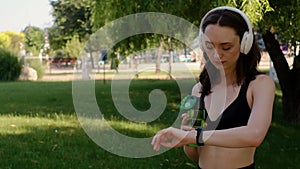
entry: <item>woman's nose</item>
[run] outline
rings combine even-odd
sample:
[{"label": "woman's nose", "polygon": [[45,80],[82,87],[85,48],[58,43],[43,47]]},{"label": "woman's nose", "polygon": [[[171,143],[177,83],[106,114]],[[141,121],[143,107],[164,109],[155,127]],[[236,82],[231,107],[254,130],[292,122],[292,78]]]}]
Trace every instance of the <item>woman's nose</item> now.
[{"label": "woman's nose", "polygon": [[219,52],[217,50],[215,51],[213,56],[215,57],[213,58],[217,60],[220,59],[220,55],[221,56]]},{"label": "woman's nose", "polygon": [[215,51],[214,57],[217,58],[221,58],[223,55],[222,49],[216,48]]}]

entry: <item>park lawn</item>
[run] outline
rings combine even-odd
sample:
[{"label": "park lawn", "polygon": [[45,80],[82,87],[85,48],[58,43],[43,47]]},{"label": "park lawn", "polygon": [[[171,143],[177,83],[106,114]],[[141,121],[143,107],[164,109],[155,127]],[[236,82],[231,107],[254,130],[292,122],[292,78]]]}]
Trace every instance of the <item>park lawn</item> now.
[{"label": "park lawn", "polygon": [[[133,158],[121,157],[108,152],[100,147],[89,138],[82,128],[78,120],[73,106],[72,95],[72,82],[2,82],[0,85],[0,101],[1,105],[0,114],[0,169],[9,169],[28,168],[33,169],[48,168],[73,169],[77,168],[126,169],[139,168],[143,169],[172,168],[195,168],[195,164],[187,159],[181,148],[170,150],[160,155],[146,158]],[[163,114],[156,120],[148,124],[135,123],[128,121],[119,114],[115,108],[110,96],[110,80],[104,86],[102,81],[96,81],[95,86],[97,100],[100,108],[105,110],[105,117],[110,125],[121,133],[134,137],[147,137],[152,136],[160,129],[171,125],[178,115],[178,104],[180,101],[180,95],[178,87],[175,81],[171,80],[155,80],[134,80],[130,87],[130,97],[133,105],[139,110],[147,110],[150,106],[148,100],[149,92],[154,89],[161,89],[166,95],[168,99],[167,106]],[[263,144],[259,147],[255,158],[256,162],[256,168],[269,169],[283,168],[288,169],[297,169],[300,165],[300,137],[299,132],[300,126],[294,125],[282,120],[281,93],[278,89],[274,109],[274,115],[270,130]]]}]

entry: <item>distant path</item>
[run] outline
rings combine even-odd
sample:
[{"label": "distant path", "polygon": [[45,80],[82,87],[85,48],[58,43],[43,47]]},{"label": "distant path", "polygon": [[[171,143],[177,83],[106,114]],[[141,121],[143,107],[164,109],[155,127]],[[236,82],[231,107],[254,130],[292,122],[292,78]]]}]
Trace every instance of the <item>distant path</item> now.
[{"label": "distant path", "polygon": [[[54,68],[46,70],[45,75],[38,81],[73,81],[73,73],[77,73],[79,77],[82,70],[75,70],[72,68],[68,67],[66,68]],[[146,63],[148,64],[141,63],[137,67],[134,65],[130,68],[128,64],[120,64],[118,78],[131,78],[139,71],[150,71],[154,72],[155,67],[155,63]],[[184,75],[177,74],[177,72],[190,70],[195,74],[195,78],[199,77],[197,72],[200,68],[200,62],[192,62],[184,63],[182,62],[172,63],[172,70],[177,77],[184,77]],[[261,61],[259,64],[259,69],[270,69],[270,57],[265,51],[262,55]],[[142,74],[138,78],[149,78],[162,79],[166,79],[169,77],[165,74],[167,73],[163,73],[159,75],[151,74],[146,75]],[[105,70],[105,78],[109,80],[113,78],[115,74],[115,70],[109,70],[110,65],[106,65]],[[95,77],[91,77],[94,79],[103,79],[103,67],[93,69],[93,72],[97,73]],[[168,63],[161,63],[161,68],[162,72],[167,72],[169,71]],[[293,58],[286,58],[290,66],[293,62]]]}]

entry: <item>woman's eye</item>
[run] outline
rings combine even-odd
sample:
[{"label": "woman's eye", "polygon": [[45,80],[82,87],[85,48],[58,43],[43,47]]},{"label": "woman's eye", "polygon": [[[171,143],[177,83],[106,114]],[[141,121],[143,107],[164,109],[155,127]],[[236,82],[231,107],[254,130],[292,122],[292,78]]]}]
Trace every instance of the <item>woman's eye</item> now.
[{"label": "woman's eye", "polygon": [[222,49],[226,51],[231,49],[231,47],[227,47]]}]

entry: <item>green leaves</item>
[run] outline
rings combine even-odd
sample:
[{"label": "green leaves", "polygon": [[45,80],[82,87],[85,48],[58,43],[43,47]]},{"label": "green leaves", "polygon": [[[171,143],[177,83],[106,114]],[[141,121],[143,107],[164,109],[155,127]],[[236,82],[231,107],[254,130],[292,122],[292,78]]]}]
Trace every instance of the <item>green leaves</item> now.
[{"label": "green leaves", "polygon": [[78,35],[79,39],[81,42],[85,41],[92,32],[91,19],[91,5],[90,1],[84,0],[78,0],[74,1],[68,0],[59,0],[57,1],[51,1],[51,3],[53,10],[54,24],[55,26],[51,28],[50,33],[52,37],[51,42],[51,46],[55,49],[63,48],[69,39],[70,41],[74,35]]},{"label": "green leaves", "polygon": [[39,55],[40,50],[44,42],[44,31],[41,29],[37,27],[31,26],[27,26],[24,30],[23,32],[25,33],[25,40],[26,50],[30,52],[35,56]]},{"label": "green leaves", "polygon": [[78,58],[80,55],[81,50],[82,52],[83,46],[83,42],[82,44],[79,40],[79,36],[78,35],[74,35],[76,36],[73,36],[71,40],[67,41],[66,45],[65,49],[64,47],[66,53],[68,56],[73,58],[74,57]]},{"label": "green leaves", "polygon": [[21,64],[18,60],[17,56],[16,56],[12,53],[6,50],[0,48],[0,81],[13,81],[18,79],[21,72],[21,68],[22,68]]}]

